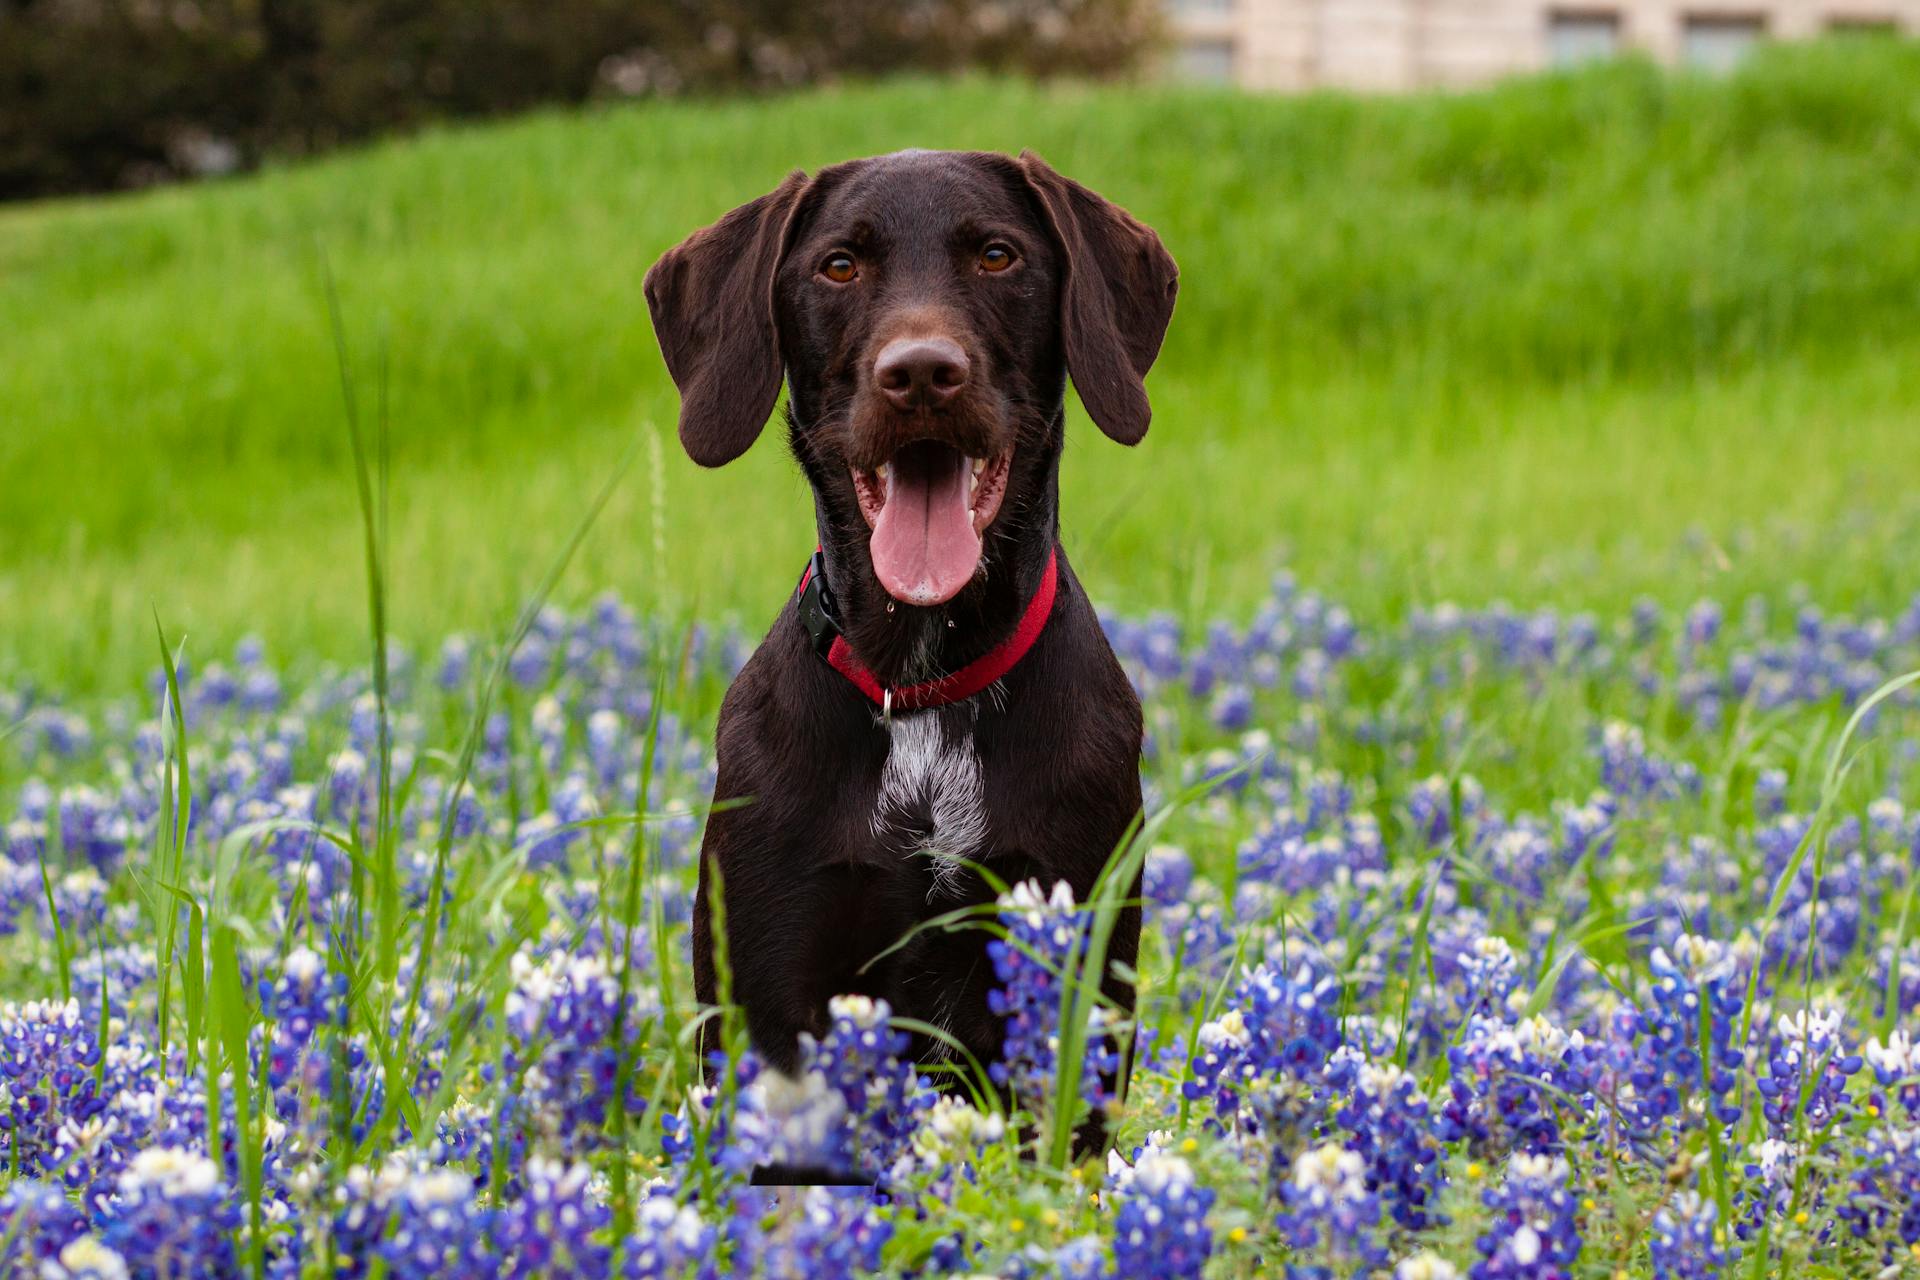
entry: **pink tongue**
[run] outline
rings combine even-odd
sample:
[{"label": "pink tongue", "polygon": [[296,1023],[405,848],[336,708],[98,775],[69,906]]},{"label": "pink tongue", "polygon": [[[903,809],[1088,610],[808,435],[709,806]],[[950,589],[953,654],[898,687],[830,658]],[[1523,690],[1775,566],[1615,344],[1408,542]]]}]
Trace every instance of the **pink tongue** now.
[{"label": "pink tongue", "polygon": [[871,529],[870,551],[876,574],[889,595],[903,602],[920,606],[936,605],[954,597],[973,577],[982,547],[969,513],[970,465],[963,453],[942,445],[923,442],[904,447],[896,456],[887,476],[885,502]]}]

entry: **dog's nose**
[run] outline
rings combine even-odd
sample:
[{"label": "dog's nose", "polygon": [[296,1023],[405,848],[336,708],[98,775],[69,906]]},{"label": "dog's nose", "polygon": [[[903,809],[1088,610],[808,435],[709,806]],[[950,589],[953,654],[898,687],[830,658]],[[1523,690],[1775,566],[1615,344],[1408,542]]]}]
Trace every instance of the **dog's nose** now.
[{"label": "dog's nose", "polygon": [[876,358],[874,373],[876,384],[896,409],[907,411],[921,406],[938,407],[949,401],[967,384],[971,365],[963,349],[954,341],[942,337],[894,339],[885,344]]}]

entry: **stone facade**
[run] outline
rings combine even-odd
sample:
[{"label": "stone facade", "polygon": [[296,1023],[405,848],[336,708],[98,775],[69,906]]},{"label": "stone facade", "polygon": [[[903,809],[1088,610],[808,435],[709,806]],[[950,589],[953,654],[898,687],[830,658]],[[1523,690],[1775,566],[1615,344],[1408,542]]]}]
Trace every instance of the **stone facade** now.
[{"label": "stone facade", "polygon": [[1229,81],[1250,88],[1285,90],[1333,87],[1380,91],[1465,85],[1619,52],[1640,51],[1664,63],[1725,67],[1758,40],[1805,38],[1842,27],[1920,35],[1920,0],[1579,0],[1561,5],[1532,0],[1170,0],[1171,74],[1194,79]]}]

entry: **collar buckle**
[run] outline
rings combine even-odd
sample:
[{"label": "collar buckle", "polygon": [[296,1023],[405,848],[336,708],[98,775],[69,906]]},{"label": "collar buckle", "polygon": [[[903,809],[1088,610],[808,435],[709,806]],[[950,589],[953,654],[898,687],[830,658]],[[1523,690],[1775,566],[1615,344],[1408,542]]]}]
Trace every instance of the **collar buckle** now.
[{"label": "collar buckle", "polygon": [[817,654],[824,657],[828,654],[834,641],[841,633],[836,617],[836,606],[826,579],[824,554],[816,549],[810,560],[798,607],[799,616],[809,635],[812,647]]}]

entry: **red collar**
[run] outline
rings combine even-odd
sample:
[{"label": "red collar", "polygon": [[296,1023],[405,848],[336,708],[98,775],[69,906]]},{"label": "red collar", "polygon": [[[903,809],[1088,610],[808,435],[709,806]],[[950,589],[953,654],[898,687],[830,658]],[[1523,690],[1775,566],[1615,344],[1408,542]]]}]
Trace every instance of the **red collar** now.
[{"label": "red collar", "polygon": [[985,654],[946,677],[888,689],[856,657],[837,624],[830,595],[825,589],[822,556],[817,550],[799,585],[801,619],[830,666],[851,681],[871,702],[885,710],[913,711],[948,705],[976,695],[1006,675],[1027,655],[1042,633],[1051,614],[1057,587],[1057,548],[1050,551],[1038,589],[1028,603],[1012,635]]}]

